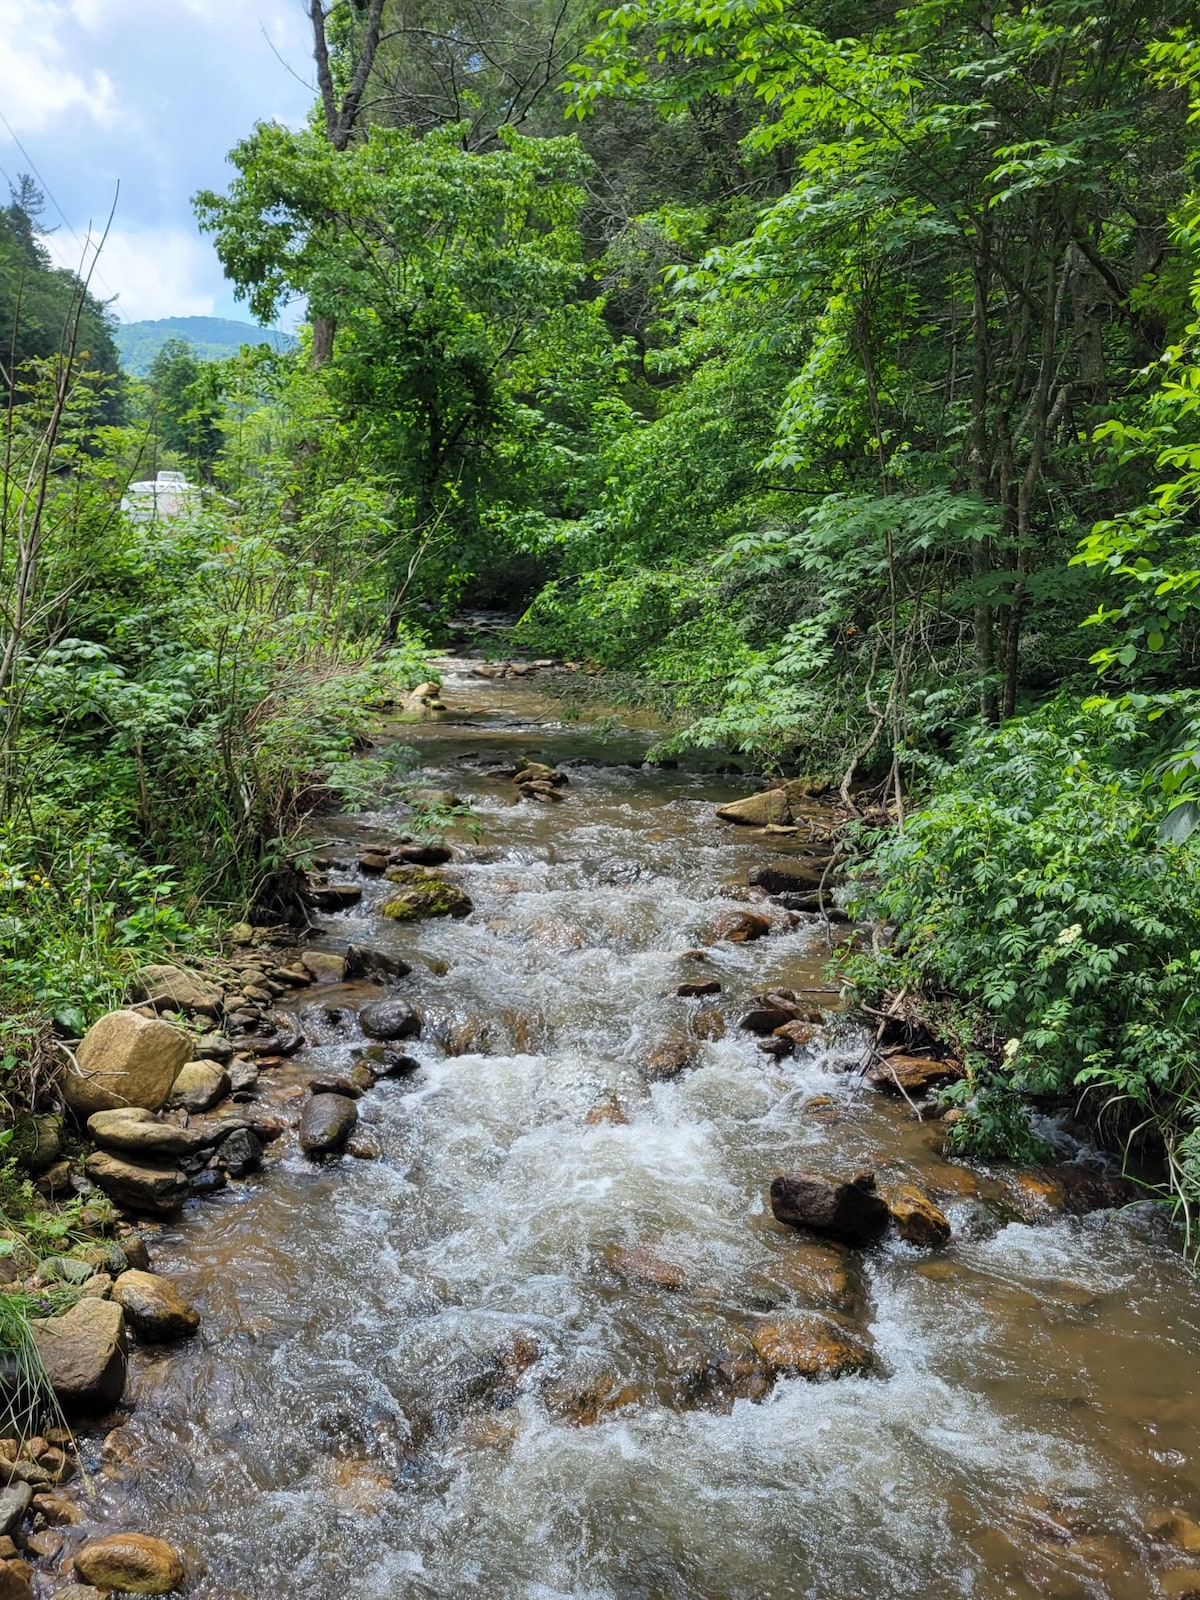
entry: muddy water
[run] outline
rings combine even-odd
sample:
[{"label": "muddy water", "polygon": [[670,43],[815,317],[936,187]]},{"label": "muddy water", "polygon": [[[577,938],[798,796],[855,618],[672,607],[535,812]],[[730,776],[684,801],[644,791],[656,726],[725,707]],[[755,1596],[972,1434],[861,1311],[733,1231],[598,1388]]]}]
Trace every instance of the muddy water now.
[{"label": "muddy water", "polygon": [[[750,946],[714,945],[703,964],[688,955],[772,844],[722,827],[711,818],[731,779],[618,765],[576,765],[561,807],[514,803],[511,785],[482,777],[482,757],[629,759],[646,744],[637,731],[602,738],[559,724],[526,683],[487,684],[450,672],[445,696],[458,710],[439,726],[399,730],[447,785],[475,801],[484,829],[452,871],[476,902],[468,921],[395,928],[376,913],[387,886],[368,884],[362,906],[326,921],[328,943],[385,943],[415,963],[399,989],[427,1018],[415,1078],[382,1084],[359,1104],[380,1158],[313,1167],[286,1135],[261,1176],[193,1208],[155,1243],[155,1259],[201,1306],[204,1328],[192,1346],[134,1357],[135,1412],[103,1453],[90,1525],[157,1531],[185,1550],[202,1600],[383,1600],[478,1596],[493,1600],[881,1600],[885,1597],[1132,1597],[1187,1592],[1190,1557],[1148,1538],[1146,1519],[1169,1505],[1200,1514],[1197,1292],[1160,1223],[1142,1210],[1016,1220],[1038,1197],[1006,1173],[973,1174],[937,1154],[938,1135],[847,1073],[861,1045],[852,1035],[778,1063],[735,1028],[700,1047],[699,1066],[670,1082],[648,1083],[637,1062],[649,1046],[690,1029],[698,1003],[674,998],[681,979],[717,975],[725,1013],[772,984],[822,990],[823,932],[807,920]],[[947,1207],[956,1237],[937,1258],[888,1242],[849,1270],[849,1291],[874,1338],[877,1374],[822,1383],[782,1380],[763,1401],[724,1399],[703,1384],[715,1353],[738,1347],[754,1318],[797,1303],[796,1240],[773,1225],[763,1194],[776,1171],[865,1165],[920,1177]],[[309,1068],[350,1059],[363,986],[301,998],[310,1049],[265,1088],[284,1102]],[[330,832],[348,847],[398,831],[395,817],[342,818]],[[614,1268],[613,1246],[648,1250],[657,1264],[641,1276]],[[616,1097],[629,1121],[587,1122],[589,1110]]]}]

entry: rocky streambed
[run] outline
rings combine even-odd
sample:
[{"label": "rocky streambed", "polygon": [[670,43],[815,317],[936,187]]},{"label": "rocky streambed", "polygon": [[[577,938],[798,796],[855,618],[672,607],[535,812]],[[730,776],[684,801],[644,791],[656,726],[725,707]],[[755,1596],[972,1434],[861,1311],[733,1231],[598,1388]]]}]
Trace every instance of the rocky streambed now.
[{"label": "rocky streambed", "polygon": [[1200,1300],[1161,1218],[1060,1129],[1061,1164],[1050,1170],[975,1169],[946,1158],[942,1126],[913,1113],[955,1065],[909,1053],[872,1060],[823,975],[831,941],[847,933],[831,902],[830,812],[802,788],[741,796],[729,775],[645,767],[637,728],[599,737],[559,722],[533,671],[481,676],[471,663],[446,663],[442,710],[396,727],[448,792],[470,799],[483,827],[440,852],[406,842],[400,815],[337,817],[318,847],[318,936],[300,945],[253,935],[222,969],[148,972],[141,1009],[108,1026],[128,1051],[147,1039],[168,1083],[159,1106],[94,1105],[114,1050],[82,1049],[73,1097],[97,1144],[86,1176],[130,1217],[86,1265],[75,1359],[84,1479],[64,1476],[64,1440],[41,1439],[11,1473],[30,1493],[9,1523],[15,1581],[72,1600],[139,1582],[214,1600],[483,1596],[530,1600],[740,1600],[755,1597],[1137,1596],[1200,1593],[1200,1470],[1192,1378],[1200,1345]]}]

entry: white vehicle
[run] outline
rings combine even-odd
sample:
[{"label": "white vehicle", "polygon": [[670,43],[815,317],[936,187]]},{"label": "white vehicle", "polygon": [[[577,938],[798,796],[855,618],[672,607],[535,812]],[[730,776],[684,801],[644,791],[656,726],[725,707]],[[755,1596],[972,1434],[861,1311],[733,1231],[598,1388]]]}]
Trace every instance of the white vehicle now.
[{"label": "white vehicle", "polygon": [[183,473],[175,471],[159,471],[154,480],[132,482],[121,502],[121,508],[133,522],[142,523],[182,516],[200,509],[202,502],[201,490],[197,486],[190,484]]}]

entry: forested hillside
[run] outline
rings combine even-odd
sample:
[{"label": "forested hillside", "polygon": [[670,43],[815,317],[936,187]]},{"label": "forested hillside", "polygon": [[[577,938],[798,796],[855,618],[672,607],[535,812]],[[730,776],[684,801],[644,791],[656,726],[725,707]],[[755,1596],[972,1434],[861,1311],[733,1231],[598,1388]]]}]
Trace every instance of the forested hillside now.
[{"label": "forested hillside", "polygon": [[135,377],[146,377],[152,363],[165,344],[176,339],[186,344],[197,359],[209,361],[225,360],[236,354],[243,344],[265,344],[275,351],[286,351],[296,344],[292,336],[273,329],[261,329],[253,324],[216,317],[191,316],[119,323],[112,331],[124,370]]},{"label": "forested hillside", "polygon": [[[418,17],[382,0],[340,0],[314,17],[319,103],[306,130],[260,122],[232,151],[232,182],[194,202],[238,295],[265,324],[300,297],[309,310],[299,352],[253,350],[202,368],[184,345],[167,344],[125,402],[70,361],[23,381],[8,429],[30,464],[5,480],[46,531],[35,572],[7,545],[10,622],[0,686],[10,700],[4,815],[26,897],[53,831],[75,864],[86,810],[86,873],[111,879],[107,942],[172,936],[277,890],[307,782],[354,739],[345,706],[415,672],[416,651],[464,601],[510,610],[530,652],[585,658],[606,672],[609,692],[654,702],[673,722],[664,749],[721,748],[755,771],[822,777],[859,821],[851,836],[864,918],[895,927],[849,967],[860,1000],[904,1006],[968,1062],[956,1145],[982,1153],[1033,1149],[1029,1099],[1076,1094],[1105,1133],[1165,1150],[1177,1193],[1200,1187],[1194,1060],[1200,1023],[1198,500],[1197,9],[1185,0],[1088,8],[1068,0],[967,10],[940,0],[903,8],[633,0],[599,19],[584,5],[426,5]],[[210,488],[211,510],[183,532],[130,530],[111,511],[120,482],[167,464]],[[8,938],[9,972],[58,1002],[32,898]],[[47,355],[51,312],[11,307],[20,357]],[[16,205],[0,247],[45,266]],[[101,319],[91,340],[103,369],[112,339]]]}]

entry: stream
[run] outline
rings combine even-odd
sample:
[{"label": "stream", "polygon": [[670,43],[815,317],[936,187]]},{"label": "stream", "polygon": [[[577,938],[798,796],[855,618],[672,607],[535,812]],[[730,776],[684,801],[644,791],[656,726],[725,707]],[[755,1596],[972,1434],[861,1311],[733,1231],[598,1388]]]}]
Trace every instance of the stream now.
[{"label": "stream", "polygon": [[[359,906],[321,919],[329,949],[355,942],[392,950],[414,967],[392,990],[424,1014],[417,1074],[379,1084],[360,1102],[361,1130],[377,1157],[313,1164],[288,1133],[270,1149],[264,1172],[188,1209],[150,1242],[154,1261],[202,1311],[201,1334],[184,1346],[134,1351],[131,1416],[115,1433],[89,1437],[95,1495],[69,1541],[121,1527],[159,1534],[185,1552],[195,1600],[793,1600],[1134,1597],[1200,1593],[1200,1560],[1147,1531],[1167,1507],[1200,1515],[1200,1301],[1163,1218],[1147,1205],[1068,1216],[1036,1175],[968,1168],[941,1155],[944,1132],[866,1085],[856,1070],[864,1041],[847,1027],[780,1061],[736,1025],[750,998],[777,985],[828,1008],[827,929],[813,917],[779,915],[768,939],[704,945],[720,912],[745,910],[746,871],[793,845],[714,820],[713,805],[747,790],[735,777],[637,766],[650,735],[632,726],[604,734],[566,723],[533,678],[484,682],[454,660],[441,663],[448,714],[382,736],[417,746],[432,782],[469,798],[483,827],[447,871],[476,904],[470,918],[393,925],[377,913],[391,886],[355,874],[356,852],[404,826],[387,812],[333,818],[328,835],[365,891]],[[889,1240],[860,1255],[817,1252],[774,1222],[764,1196],[776,1172],[870,1168],[921,1183],[950,1216],[954,1238],[937,1254]],[[819,1383],[784,1377],[755,1399],[712,1377],[757,1318],[833,1302],[870,1332],[875,1370]],[[295,997],[309,1046],[263,1082],[262,1099],[294,1113],[306,1077],[362,1049],[353,1009],[382,991],[360,982]],[[566,767],[564,803],[535,805],[484,769],[522,755]],[[700,1009],[723,1013],[724,1037],[696,1040],[697,1065],[668,1081],[650,1082],[639,1063],[663,1039],[695,1038]],[[711,1000],[678,999],[677,985],[696,976],[721,980]]]}]

